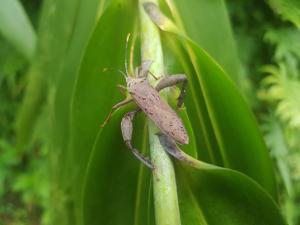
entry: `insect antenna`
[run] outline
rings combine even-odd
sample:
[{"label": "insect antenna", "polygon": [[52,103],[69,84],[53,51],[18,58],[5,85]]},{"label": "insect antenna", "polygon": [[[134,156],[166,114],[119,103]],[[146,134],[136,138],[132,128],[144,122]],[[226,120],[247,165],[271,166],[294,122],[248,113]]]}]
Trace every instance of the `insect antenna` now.
[{"label": "insect antenna", "polygon": [[119,69],[109,68],[105,68],[101,71],[103,72],[112,71],[116,71],[120,73],[124,76],[125,80],[127,77],[127,76],[124,72]]},{"label": "insect antenna", "polygon": [[132,34],[128,33],[126,39],[125,54],[125,68],[126,74],[128,74],[128,70],[127,55],[128,45],[130,37],[130,35]]}]

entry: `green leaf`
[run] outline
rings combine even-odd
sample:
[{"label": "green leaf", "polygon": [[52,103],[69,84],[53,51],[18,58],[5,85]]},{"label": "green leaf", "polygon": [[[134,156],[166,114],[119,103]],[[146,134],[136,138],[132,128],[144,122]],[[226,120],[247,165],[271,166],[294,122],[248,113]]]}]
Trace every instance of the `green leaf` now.
[{"label": "green leaf", "polygon": [[[133,1],[116,0],[110,3],[101,17],[89,41],[83,57],[84,43],[77,51],[62,56],[68,59],[59,66],[62,73],[57,73],[51,81],[52,85],[51,100],[51,118],[55,122],[51,144],[51,159],[55,183],[53,187],[53,204],[58,204],[54,214],[57,222],[68,224],[136,224],[154,224],[150,171],[138,162],[128,150],[123,142],[120,127],[121,116],[133,106],[117,111],[110,122],[103,129],[99,127],[109,112],[112,105],[121,100],[121,96],[115,88],[116,84],[124,84],[123,76],[111,71],[103,72],[104,68],[122,69],[124,62],[125,42],[127,33],[131,32],[135,34],[135,26],[137,15],[137,3]],[[270,160],[267,154],[253,117],[233,83],[219,66],[200,48],[192,42],[188,42],[193,61],[189,60],[188,55],[183,49],[179,49],[183,63],[182,67],[188,71],[191,88],[187,102],[188,119],[185,111],[181,112],[188,123],[189,131],[192,126],[195,139],[207,132],[215,132],[203,138],[211,146],[209,154],[218,159],[228,167],[237,169],[251,176],[275,197],[275,188]],[[181,215],[183,224],[220,224],[220,220],[226,224],[284,224],[276,206],[270,197],[261,187],[241,173],[225,169],[196,169],[178,167],[178,184]],[[134,137],[134,145],[146,155],[148,150],[148,136],[144,116],[140,114],[135,122]],[[209,150],[205,149],[194,149],[199,147],[199,140],[192,140],[192,145],[186,147],[186,151],[195,155]],[[71,220],[59,220],[61,214],[68,212]],[[197,108],[191,115],[189,109]],[[74,41],[72,45],[85,42]],[[204,133],[198,134],[199,128]]]},{"label": "green leaf", "polygon": [[[146,224],[146,221],[154,221],[154,219],[148,211],[150,210],[148,203],[152,199],[148,199],[151,190],[150,177],[150,170],[139,163],[135,157],[127,149],[124,144],[120,130],[120,124],[121,116],[125,113],[123,109],[118,115],[114,116],[112,120],[103,130],[99,132],[92,151],[86,175],[85,186],[83,198],[83,211],[84,215],[83,220],[84,224],[103,224],[114,225],[118,224],[131,225]],[[134,133],[135,146],[142,152],[146,151],[148,147],[147,134],[147,127],[144,120],[140,121],[135,121]]]},{"label": "green leaf", "polygon": [[[206,138],[207,142],[213,142],[217,141],[219,149],[207,149],[212,154],[221,155],[225,167],[231,168],[242,172],[254,179],[277,200],[276,186],[272,162],[269,156],[264,142],[254,117],[245,101],[238,90],[238,89],[219,64],[216,63],[211,56],[198,45],[183,34],[180,29],[153,6],[149,6],[148,11],[154,21],[162,30],[174,33],[183,39],[183,42],[190,58],[185,58],[185,65],[193,64],[194,71],[189,70],[187,74],[192,81],[199,85],[204,104],[198,105],[199,109],[202,109],[203,114],[198,114],[199,121],[208,121],[211,125],[204,130],[209,130],[212,128],[216,139]],[[208,117],[201,118],[204,113],[208,113]],[[193,105],[187,102],[188,109]],[[192,104],[199,104],[195,99]],[[192,122],[195,117],[191,117]]]},{"label": "green leaf", "polygon": [[[120,74],[114,71],[104,71],[105,68],[114,68],[118,69],[124,67],[124,59],[126,35],[132,30],[133,23],[132,19],[121,21],[120,19],[128,16],[133,10],[128,9],[127,4],[117,1],[107,8],[100,19],[86,50],[75,85],[74,91],[72,96],[71,115],[71,148],[75,157],[75,162],[78,160],[82,161],[82,166],[85,167],[89,159],[90,152],[93,148],[96,137],[102,123],[115,103],[122,99],[121,95],[115,85],[124,83],[124,77]],[[113,40],[111,38],[114,34],[116,26],[121,26],[119,30],[120,34]],[[111,48],[112,44],[116,47]],[[80,125],[84,122],[84,126]]]},{"label": "green leaf", "polygon": [[256,224],[265,225],[270,224],[283,225],[285,223],[276,205],[269,195],[259,186],[252,180],[240,173],[232,170],[220,168],[207,168],[195,169],[188,167],[178,166],[178,188],[181,213],[182,223],[188,225],[204,224],[211,225],[216,225],[221,223],[225,225],[239,225]]},{"label": "green leaf", "polygon": [[[59,77],[66,55],[73,30],[77,15],[79,0],[75,1],[47,0],[43,2],[41,17],[39,25],[37,49],[35,57],[28,71],[28,82],[25,95],[16,121],[17,143],[17,147],[19,151],[26,149],[32,141],[32,132],[36,124],[37,119],[42,111],[46,98],[53,104],[53,96],[56,91],[56,87],[54,86],[49,87],[50,83],[54,82],[57,77]],[[47,95],[49,90],[49,98]]]},{"label": "green leaf", "polygon": [[[85,48],[92,29],[96,21],[100,9],[99,5],[101,1],[97,0],[90,1],[82,5],[80,0],[74,1],[67,1],[47,0],[43,2],[41,17],[39,25],[38,34],[37,52],[28,73],[28,83],[25,96],[16,121],[17,141],[17,146],[19,150],[25,150],[32,141],[32,131],[36,124],[37,119],[43,109],[45,98],[49,100],[52,112],[58,112],[52,108],[56,102],[56,96],[58,91],[58,101],[64,101],[62,107],[67,108],[65,101],[69,101],[69,97],[76,75],[82,56],[81,53]],[[59,124],[64,128],[54,132],[62,132],[64,135],[57,134],[57,137],[61,137],[65,142],[67,133],[65,130],[69,127],[64,123],[70,115],[64,114],[65,118],[59,120],[55,125]],[[62,96],[59,92],[63,92]],[[54,115],[52,119],[56,119]],[[63,113],[63,110],[58,111]]]},{"label": "green leaf", "polygon": [[183,152],[177,147],[172,139],[160,136],[161,141],[169,153],[181,159],[181,163],[176,163],[179,199],[181,216],[183,224],[219,224],[221,220],[223,224],[285,224],[277,206],[271,196],[254,181],[242,173],[229,169],[219,167],[199,161]]},{"label": "green leaf", "polygon": [[36,35],[32,25],[21,3],[17,0],[2,0],[0,4],[1,4],[0,11],[0,31],[3,36],[26,58],[31,61],[35,52],[36,40]]},{"label": "green leaf", "polygon": [[[103,72],[103,68],[123,69],[126,38],[126,35],[134,30],[134,17],[137,13],[137,4],[129,1],[113,1],[104,12],[100,19],[90,40],[77,79],[72,102],[71,115],[71,149],[73,156],[70,160],[70,165],[78,164],[77,171],[73,171],[74,177],[72,183],[82,184],[74,188],[74,193],[79,194],[75,203],[83,214],[80,220],[85,224],[135,224],[139,224],[143,215],[147,214],[147,209],[143,209],[145,201],[147,203],[150,179],[144,179],[145,173],[149,178],[150,172],[143,167],[139,168],[139,163],[128,150],[124,144],[120,129],[120,112],[116,113],[103,130],[99,128],[113,105],[122,99],[115,85],[124,83],[124,77],[116,72],[109,71]],[[147,134],[143,126],[137,128],[140,132],[134,134],[137,141],[134,145],[142,151],[146,150]],[[82,204],[80,202],[82,196]]]},{"label": "green leaf", "polygon": [[220,67],[200,48],[191,42],[189,44],[193,50],[197,57],[194,62],[197,71],[197,75],[202,89],[206,104],[215,134],[220,147],[221,154],[223,158],[225,166],[243,172],[253,178],[265,188],[272,196],[276,198],[276,186],[272,164],[266,148],[254,117],[245,101],[240,94],[235,86]]},{"label": "green leaf", "polygon": [[273,9],[285,19],[290,21],[293,23],[300,29],[300,2],[297,0],[269,0],[269,3]]},{"label": "green leaf", "polygon": [[[48,142],[50,151],[49,151],[51,190],[51,198],[49,209],[52,224],[73,224],[78,215],[78,204],[73,208],[78,193],[73,192],[74,180],[79,172],[73,168],[75,164],[73,150],[69,148],[70,138],[70,118],[71,101],[82,57],[91,34],[104,6],[105,1],[95,0],[90,1],[72,0],[46,0],[43,4],[39,30],[39,39],[37,53],[29,72],[29,81],[25,98],[18,116],[17,125],[17,143],[20,149],[25,149],[31,141],[31,131],[35,128],[37,119],[40,115],[41,110],[46,110],[47,117],[41,119],[50,123],[49,136]],[[42,107],[46,104],[47,107]]]},{"label": "green leaf", "polygon": [[205,1],[207,0],[192,0],[187,3],[185,0],[173,0],[174,4],[170,3],[173,1],[167,1],[171,8],[172,14],[176,22],[182,21],[182,26],[186,32],[187,35],[204,49],[219,63],[235,82],[240,83],[244,77],[242,75],[240,63],[238,57],[236,48],[225,3],[223,0]]},{"label": "green leaf", "polygon": [[[53,128],[52,144],[61,158],[67,162],[58,169],[62,171],[61,175],[61,179],[69,185],[71,181],[67,181],[63,178],[72,172],[74,164],[74,157],[76,157],[77,152],[75,152],[72,146],[72,136],[73,128],[77,132],[77,127],[74,128],[73,114],[72,108],[77,85],[80,78],[79,72],[80,70],[80,66],[90,38],[93,33],[98,18],[103,8],[105,1],[93,0],[86,3],[78,2],[79,7],[73,22],[75,22],[72,32],[69,37],[67,53],[64,58],[64,62],[60,71],[58,71],[57,78],[53,80],[52,87],[56,88],[53,96],[51,95],[53,102],[50,106],[53,110],[52,116],[56,121],[55,125]],[[75,126],[80,121],[75,121]]]},{"label": "green leaf", "polygon": [[[58,18],[54,17],[49,18],[53,29],[57,26],[58,20],[64,21],[56,32],[61,32],[61,39],[53,38],[54,51],[51,54],[51,62],[58,67],[51,67],[54,69],[50,81],[49,97],[50,101],[49,108],[51,118],[54,122],[51,128],[50,145],[51,143],[51,172],[56,175],[53,178],[53,186],[55,197],[59,199],[61,207],[57,207],[57,203],[53,200],[52,204],[52,222],[64,220],[63,224],[71,224],[79,223],[81,214],[79,210],[80,206],[81,192],[83,176],[86,164],[84,153],[88,155],[89,151],[85,148],[80,152],[76,152],[84,141],[84,137],[75,136],[82,127],[86,129],[89,124],[84,124],[82,120],[74,122],[73,117],[74,111],[79,111],[73,108],[75,94],[78,82],[80,82],[80,66],[90,38],[93,32],[98,19],[102,12],[106,1],[97,0],[85,1],[78,0],[77,2],[71,1],[57,1],[56,3],[60,9],[57,13]],[[61,19],[66,17],[65,9],[68,9],[67,19]],[[76,142],[73,146],[73,138],[76,137]],[[86,110],[91,110],[91,104]],[[99,123],[95,122],[95,124],[98,128]],[[73,185],[78,182],[80,185]],[[98,60],[98,57],[92,60]],[[78,142],[81,144],[77,147]],[[59,158],[59,161],[54,160]],[[77,165],[74,169],[74,165]]]},{"label": "green leaf", "polygon": [[198,158],[206,162],[221,166],[225,166],[220,152],[216,150],[219,148],[216,139],[208,114],[206,107],[202,107],[205,103],[203,95],[198,81],[196,76],[190,76],[188,75],[195,74],[193,66],[190,61],[187,60],[189,57],[184,48],[181,47],[180,43],[177,43],[175,39],[167,35],[163,35],[166,39],[166,44],[170,47],[169,51],[173,51],[174,55],[167,55],[166,62],[169,74],[176,73],[179,71],[183,71],[189,76],[189,84],[185,100],[186,109],[188,113],[188,117],[191,125],[193,129],[193,133],[189,132],[189,136],[190,135],[194,134],[196,144],[198,148],[192,149],[190,143],[187,148],[184,145],[184,150],[187,152],[197,151]]}]

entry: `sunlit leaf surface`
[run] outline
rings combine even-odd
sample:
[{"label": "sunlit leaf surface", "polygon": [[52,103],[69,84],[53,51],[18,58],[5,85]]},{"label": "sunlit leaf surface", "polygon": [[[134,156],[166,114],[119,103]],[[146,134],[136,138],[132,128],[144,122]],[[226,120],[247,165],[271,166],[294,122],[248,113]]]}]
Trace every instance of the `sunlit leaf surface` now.
[{"label": "sunlit leaf surface", "polygon": [[30,21],[22,5],[19,0],[2,0],[0,4],[1,4],[0,11],[0,32],[26,59],[31,60],[35,52],[36,42],[36,34]]}]

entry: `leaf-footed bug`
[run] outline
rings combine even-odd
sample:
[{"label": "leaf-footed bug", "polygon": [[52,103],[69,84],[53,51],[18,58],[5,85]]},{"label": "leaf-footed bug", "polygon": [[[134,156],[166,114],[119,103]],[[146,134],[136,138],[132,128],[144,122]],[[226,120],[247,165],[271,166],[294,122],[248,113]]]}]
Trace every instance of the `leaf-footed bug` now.
[{"label": "leaf-footed bug", "polygon": [[129,37],[129,33],[127,36],[125,52],[125,64],[126,74],[120,71],[125,77],[127,86],[125,87],[120,85],[118,86],[121,90],[129,92],[130,96],[113,106],[109,114],[101,126],[103,127],[109,120],[113,112],[117,109],[133,101],[137,104],[138,108],[136,110],[126,113],[121,122],[121,129],[123,138],[125,143],[135,156],[149,168],[153,169],[153,165],[148,158],[144,156],[135,148],[131,145],[133,126],[132,124],[135,114],[142,110],[155,124],[159,128],[161,132],[180,144],[188,144],[189,138],[183,123],[176,113],[159,95],[159,91],[167,87],[173,86],[181,82],[183,83],[178,100],[177,107],[182,107],[187,81],[185,74],[179,74],[163,77],[158,83],[154,89],[147,80],[148,73],[154,76],[149,70],[152,64],[152,60],[143,61],[140,67],[135,70],[135,77],[129,75],[127,65],[127,58],[126,56]]}]

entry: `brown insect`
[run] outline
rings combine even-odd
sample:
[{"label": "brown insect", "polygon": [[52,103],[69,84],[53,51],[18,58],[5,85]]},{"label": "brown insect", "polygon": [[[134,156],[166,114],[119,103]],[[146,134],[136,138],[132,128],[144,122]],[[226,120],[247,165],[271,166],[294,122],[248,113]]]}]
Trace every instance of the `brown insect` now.
[{"label": "brown insect", "polygon": [[[120,71],[125,77],[127,85],[126,87],[119,85],[117,86],[124,91],[128,91],[130,95],[129,97],[113,106],[111,111],[101,126],[103,127],[109,120],[113,111],[131,102],[135,102],[139,108],[133,111],[126,113],[121,122],[121,129],[123,138],[126,144],[136,157],[146,165],[151,168],[153,168],[153,166],[149,159],[144,156],[135,148],[131,145],[133,127],[132,122],[136,114],[142,110],[155,124],[159,128],[161,132],[180,144],[188,144],[189,140],[187,132],[181,119],[176,113],[159,95],[159,91],[167,87],[174,86],[180,82],[184,83],[182,85],[181,92],[178,99],[177,107],[182,107],[187,81],[185,74],[177,74],[162,78],[158,83],[154,89],[147,80],[150,68],[153,62],[149,60],[142,62],[140,67],[136,69],[134,77],[128,75],[127,62],[125,53],[125,64],[126,74]],[[128,40],[129,36],[127,36],[126,50],[127,48]]]}]

